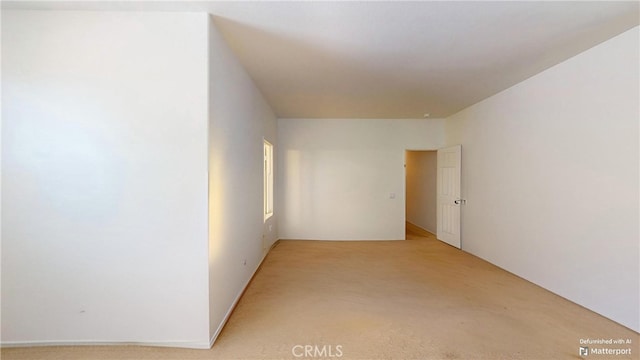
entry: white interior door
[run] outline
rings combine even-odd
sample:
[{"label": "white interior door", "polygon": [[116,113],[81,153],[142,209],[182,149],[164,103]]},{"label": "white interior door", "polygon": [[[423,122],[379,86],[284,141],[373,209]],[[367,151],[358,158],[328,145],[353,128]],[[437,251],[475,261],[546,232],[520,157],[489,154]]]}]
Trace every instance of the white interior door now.
[{"label": "white interior door", "polygon": [[461,178],[461,146],[458,145],[437,150],[437,239],[449,244],[460,249],[460,206],[465,201],[460,198]]}]

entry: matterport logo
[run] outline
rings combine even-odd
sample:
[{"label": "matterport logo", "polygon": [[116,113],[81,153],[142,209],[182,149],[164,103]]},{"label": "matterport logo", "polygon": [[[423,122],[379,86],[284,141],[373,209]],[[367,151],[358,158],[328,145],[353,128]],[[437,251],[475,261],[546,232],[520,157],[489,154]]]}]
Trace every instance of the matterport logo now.
[{"label": "matterport logo", "polygon": [[607,339],[602,338],[598,339],[580,339],[579,355],[582,357],[586,357],[590,355],[606,355],[610,356],[631,355],[632,353],[631,344],[633,343],[631,339]]},{"label": "matterport logo", "polygon": [[304,345],[294,345],[291,351],[294,357],[299,358],[339,358],[343,356],[342,345],[321,345],[323,346],[316,345],[306,344]]}]

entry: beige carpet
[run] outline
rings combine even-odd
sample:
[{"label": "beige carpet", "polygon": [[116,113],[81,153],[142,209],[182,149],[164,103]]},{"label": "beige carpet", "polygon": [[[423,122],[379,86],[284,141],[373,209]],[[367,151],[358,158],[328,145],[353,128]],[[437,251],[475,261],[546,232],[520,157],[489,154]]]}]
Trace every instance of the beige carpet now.
[{"label": "beige carpet", "polygon": [[[632,354],[615,356],[589,355],[587,359],[638,359],[640,354],[638,334],[477,258],[435,240],[414,235],[407,241],[361,242],[281,241],[270,253],[240,302],[212,350],[192,350],[127,346],[20,348],[2,349],[2,360],[23,359],[318,359],[579,359],[580,339],[630,339],[631,345],[593,345],[589,347],[632,348]],[[305,345],[311,352],[304,356]]]}]

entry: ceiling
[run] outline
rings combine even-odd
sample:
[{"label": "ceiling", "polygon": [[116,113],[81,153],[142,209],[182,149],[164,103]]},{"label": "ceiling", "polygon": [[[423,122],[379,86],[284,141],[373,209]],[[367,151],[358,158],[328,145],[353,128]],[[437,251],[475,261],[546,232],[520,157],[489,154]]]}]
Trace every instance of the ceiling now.
[{"label": "ceiling", "polygon": [[106,1],[56,2],[3,1],[3,8],[82,10],[204,11],[213,15],[216,25],[280,118],[420,118],[427,112],[432,117],[446,117],[635,26],[640,22],[639,1],[562,2],[554,1],[521,2],[445,1],[419,2],[310,2]]}]

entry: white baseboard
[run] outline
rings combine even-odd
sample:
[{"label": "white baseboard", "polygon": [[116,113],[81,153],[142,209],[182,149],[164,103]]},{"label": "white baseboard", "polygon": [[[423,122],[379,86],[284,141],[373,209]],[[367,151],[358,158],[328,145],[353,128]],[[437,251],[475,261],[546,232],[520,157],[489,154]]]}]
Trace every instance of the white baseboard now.
[{"label": "white baseboard", "polygon": [[0,342],[0,348],[23,347],[67,346],[141,346],[164,347],[199,349],[210,349],[223,329],[236,306],[249,284],[259,269],[270,250],[275,247],[279,240],[276,240],[262,258],[254,270],[251,276],[237,295],[234,301],[228,310],[222,322],[208,342],[172,341],[150,342],[101,341],[88,341],[84,340],[78,341],[28,341],[6,342]]},{"label": "white baseboard", "polygon": [[252,280],[262,264],[264,260],[270,251],[277,245],[280,240],[276,240],[271,246],[264,254],[262,258],[254,270],[251,276],[236,296],[232,304],[226,313],[224,317],[222,322],[221,322],[211,338],[209,344],[209,348],[211,348],[217,339],[219,335],[229,319],[233,311]]},{"label": "white baseboard", "polygon": [[357,238],[358,239],[351,238],[347,239],[347,238],[334,239],[320,238],[285,238],[279,239],[285,241],[289,240],[292,241],[324,241],[347,242],[355,242],[362,241],[360,242],[373,241],[404,241],[404,235],[400,238],[396,237],[396,238],[370,239],[372,238],[367,239],[363,239]]},{"label": "white baseboard", "polygon": [[87,340],[75,341],[57,341],[28,341],[6,342],[0,342],[0,348],[31,347],[65,346],[139,346],[162,347],[197,349],[210,349],[209,343],[205,342],[175,341],[149,342],[104,341],[91,341]]}]

